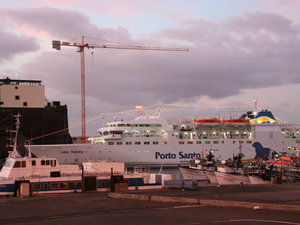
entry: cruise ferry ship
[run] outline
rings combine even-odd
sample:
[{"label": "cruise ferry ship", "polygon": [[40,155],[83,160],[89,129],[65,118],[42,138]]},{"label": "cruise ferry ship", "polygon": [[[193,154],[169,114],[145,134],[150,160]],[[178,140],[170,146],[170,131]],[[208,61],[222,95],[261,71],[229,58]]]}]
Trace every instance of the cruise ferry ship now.
[{"label": "cruise ferry ship", "polygon": [[129,166],[137,166],[146,165],[150,166],[183,165],[187,164],[192,158],[199,157],[212,151],[216,158],[220,160],[227,159],[240,152],[244,154],[246,159],[261,158],[267,158],[272,155],[282,152],[293,153],[300,148],[300,130],[299,126],[290,124],[284,124],[277,121],[271,112],[267,110],[263,110],[257,113],[250,111],[235,119],[220,119],[216,118],[204,119],[167,119],[158,115],[154,116],[140,115],[136,119],[129,121],[123,121],[123,120],[110,122],[98,130],[100,136],[91,138],[89,144],[37,145],[32,145],[26,146],[31,148],[32,153],[39,157],[54,157],[58,159],[60,163],[80,163],[91,160],[104,160],[125,162]]}]

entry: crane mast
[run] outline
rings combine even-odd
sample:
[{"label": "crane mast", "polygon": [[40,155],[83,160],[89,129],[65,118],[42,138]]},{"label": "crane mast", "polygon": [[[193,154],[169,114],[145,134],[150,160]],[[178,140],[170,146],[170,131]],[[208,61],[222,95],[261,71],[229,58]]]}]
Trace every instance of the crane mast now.
[{"label": "crane mast", "polygon": [[61,46],[73,47],[77,47],[80,54],[80,58],[81,84],[81,143],[86,143],[86,94],[85,73],[85,48],[89,49],[100,48],[118,49],[131,50],[139,50],[162,51],[189,51],[189,49],[187,48],[181,48],[159,47],[143,46],[121,45],[103,45],[91,44],[85,43],[85,39],[83,35],[80,43],[62,42],[58,40],[54,40],[52,41],[52,45],[53,49],[60,50],[61,50]]}]

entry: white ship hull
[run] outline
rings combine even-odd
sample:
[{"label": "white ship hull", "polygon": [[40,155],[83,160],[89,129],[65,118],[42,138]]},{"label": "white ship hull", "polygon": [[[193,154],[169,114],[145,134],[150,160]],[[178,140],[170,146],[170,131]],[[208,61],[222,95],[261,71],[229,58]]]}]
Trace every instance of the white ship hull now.
[{"label": "white ship hull", "polygon": [[217,172],[215,171],[216,178],[218,182],[219,185],[239,185],[250,184],[250,182],[248,176],[240,175],[226,174],[228,173]]},{"label": "white ship hull", "polygon": [[207,181],[208,179],[206,173],[205,175],[205,171],[201,170],[197,170],[188,168],[179,167],[179,169],[181,173],[184,180],[190,180],[203,181]]},{"label": "white ship hull", "polygon": [[216,178],[216,176],[214,172],[215,171],[207,171],[205,172],[208,178],[210,183],[213,184],[218,184],[218,182]]},{"label": "white ship hull", "polygon": [[[117,146],[119,145],[110,146],[105,143],[101,144],[78,144],[56,145],[34,145],[30,146],[32,153],[39,157],[56,157],[60,163],[66,164],[73,163],[80,163],[92,160],[102,160],[119,161],[124,162],[128,165],[137,165],[144,164],[156,166],[167,165],[187,165],[190,160],[194,157],[201,157],[202,152],[208,154],[211,149],[215,150],[214,154],[217,159],[227,159],[239,153],[240,149],[238,144],[233,144],[233,141],[237,142],[241,141],[245,142],[247,140],[240,140],[225,139],[222,144],[209,144],[211,145],[199,144],[187,145],[183,146],[178,144],[178,140],[169,141],[168,145],[160,146],[147,146],[143,145],[139,146]],[[261,141],[263,146],[275,149],[281,149],[292,154],[294,151],[288,149],[288,146],[295,145],[295,139],[285,140],[283,145],[281,140],[275,140]],[[250,144],[257,140],[248,140],[252,142],[248,144],[241,144],[242,151],[245,156],[245,159],[254,158],[256,154],[255,148]],[[142,142],[149,141],[149,139],[144,139],[140,138],[139,141]],[[276,146],[274,146],[274,142],[281,142]],[[161,141],[156,139],[155,141]],[[212,142],[216,140],[211,140]]]}]

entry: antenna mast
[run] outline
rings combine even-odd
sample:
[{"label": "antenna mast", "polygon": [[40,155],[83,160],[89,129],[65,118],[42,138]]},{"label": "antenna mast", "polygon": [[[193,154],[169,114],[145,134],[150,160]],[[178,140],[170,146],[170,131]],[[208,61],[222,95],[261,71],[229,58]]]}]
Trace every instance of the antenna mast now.
[{"label": "antenna mast", "polygon": [[20,155],[17,149],[18,132],[20,127],[20,119],[21,115],[19,113],[16,115],[14,115],[15,120],[15,124],[16,128],[15,130],[7,130],[7,132],[15,133],[15,134],[14,138],[9,139],[14,142],[11,144],[13,145],[7,145],[7,147],[12,147],[13,149],[13,151],[9,153],[9,157],[14,158],[20,157]]}]

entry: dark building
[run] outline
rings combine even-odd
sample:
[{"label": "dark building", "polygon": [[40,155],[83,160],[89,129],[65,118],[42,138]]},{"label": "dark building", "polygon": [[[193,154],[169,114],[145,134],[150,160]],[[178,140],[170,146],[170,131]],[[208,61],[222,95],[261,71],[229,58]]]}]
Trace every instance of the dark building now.
[{"label": "dark building", "polygon": [[6,146],[10,135],[7,130],[15,130],[15,120],[14,115],[21,114],[20,122],[21,122],[19,133],[18,144],[21,154],[25,154],[27,150],[23,147],[25,140],[31,140],[31,144],[67,144],[72,143],[72,139],[69,133],[68,126],[67,105],[62,105],[57,101],[45,104],[44,87],[41,83],[41,81],[23,80],[12,80],[8,78],[4,79],[0,79],[0,145],[1,149],[0,154],[0,158],[5,159],[8,155],[8,151],[12,150]]}]

